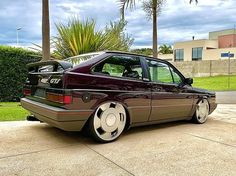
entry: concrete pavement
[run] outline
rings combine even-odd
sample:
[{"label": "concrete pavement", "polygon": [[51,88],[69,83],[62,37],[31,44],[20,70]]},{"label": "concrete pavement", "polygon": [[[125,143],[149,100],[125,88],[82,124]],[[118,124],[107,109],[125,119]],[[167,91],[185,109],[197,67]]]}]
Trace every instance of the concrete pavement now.
[{"label": "concrete pavement", "polygon": [[65,132],[43,123],[35,122],[0,122],[0,176],[17,175],[32,175],[36,176],[51,175],[77,175],[81,176],[86,175],[113,175],[192,175],[236,175],[236,115],[235,111],[236,107],[232,105],[220,105],[210,117],[206,124],[201,125],[193,124],[186,122],[177,122],[165,124],[134,128],[126,132],[115,142],[106,144],[98,144],[76,132]]},{"label": "concrete pavement", "polygon": [[236,107],[236,91],[223,91],[221,92],[216,92],[216,102],[219,104],[235,104]]}]

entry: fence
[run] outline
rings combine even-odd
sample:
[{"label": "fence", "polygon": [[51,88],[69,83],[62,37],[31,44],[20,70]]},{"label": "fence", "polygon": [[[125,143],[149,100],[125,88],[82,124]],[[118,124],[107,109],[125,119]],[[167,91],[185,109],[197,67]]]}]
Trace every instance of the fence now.
[{"label": "fence", "polygon": [[230,61],[226,59],[227,60],[217,60],[199,61],[194,61],[176,62],[172,62],[173,65],[185,75],[185,77],[204,77],[222,75],[228,75],[229,73],[232,75],[236,75],[236,59],[231,59]]}]

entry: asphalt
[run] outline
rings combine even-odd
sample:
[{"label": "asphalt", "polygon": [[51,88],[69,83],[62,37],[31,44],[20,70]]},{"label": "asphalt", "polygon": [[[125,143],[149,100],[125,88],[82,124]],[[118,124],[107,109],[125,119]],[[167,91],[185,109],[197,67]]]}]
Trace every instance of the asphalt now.
[{"label": "asphalt", "polygon": [[115,142],[106,144],[98,144],[89,138],[82,135],[78,132],[65,132],[43,123],[22,121],[20,122],[0,122],[0,176],[17,175],[21,176],[26,175],[43,176],[54,175],[58,176],[63,175],[75,175],[84,176],[102,175],[106,176],[125,175],[192,175],[236,175],[236,105],[218,105],[217,109],[210,117],[206,124],[199,125],[190,123],[184,121],[143,127],[133,128],[126,132]]}]

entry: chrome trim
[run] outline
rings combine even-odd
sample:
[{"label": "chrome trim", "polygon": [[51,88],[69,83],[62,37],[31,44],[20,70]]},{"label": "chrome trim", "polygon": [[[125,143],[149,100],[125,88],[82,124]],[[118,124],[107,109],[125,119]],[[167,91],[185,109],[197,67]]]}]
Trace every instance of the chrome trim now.
[{"label": "chrome trim", "polygon": [[65,90],[80,91],[95,92],[118,92],[131,93],[135,93],[133,92],[138,93],[149,93],[150,95],[151,91],[150,92],[146,91],[134,91],[120,90],[112,90],[98,89],[63,89]]}]

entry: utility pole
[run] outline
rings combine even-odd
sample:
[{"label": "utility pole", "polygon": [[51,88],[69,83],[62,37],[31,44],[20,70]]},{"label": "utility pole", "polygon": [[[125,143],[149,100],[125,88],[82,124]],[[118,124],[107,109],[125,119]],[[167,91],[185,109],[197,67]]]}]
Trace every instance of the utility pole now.
[{"label": "utility pole", "polygon": [[231,54],[229,51],[228,53],[228,89],[230,89],[230,71],[231,73],[230,66],[231,68],[230,61]]},{"label": "utility pole", "polygon": [[16,41],[18,47],[19,45],[19,31],[23,28],[19,27],[16,29],[16,38],[17,36]]}]

